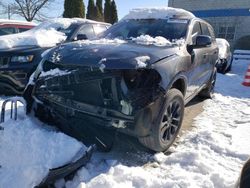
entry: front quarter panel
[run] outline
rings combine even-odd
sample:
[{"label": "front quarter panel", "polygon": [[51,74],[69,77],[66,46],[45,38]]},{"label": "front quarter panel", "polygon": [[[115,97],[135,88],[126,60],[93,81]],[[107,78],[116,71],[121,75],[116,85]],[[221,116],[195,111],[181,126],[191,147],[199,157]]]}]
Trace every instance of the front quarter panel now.
[{"label": "front quarter panel", "polygon": [[162,78],[161,87],[167,91],[167,90],[171,88],[173,84],[176,80],[180,79],[184,80],[186,88],[185,87],[185,92],[188,86],[188,72],[190,68],[190,64],[191,60],[189,55],[184,53],[178,53],[180,54],[175,54],[170,57],[164,59],[152,65],[152,68],[158,71]]}]

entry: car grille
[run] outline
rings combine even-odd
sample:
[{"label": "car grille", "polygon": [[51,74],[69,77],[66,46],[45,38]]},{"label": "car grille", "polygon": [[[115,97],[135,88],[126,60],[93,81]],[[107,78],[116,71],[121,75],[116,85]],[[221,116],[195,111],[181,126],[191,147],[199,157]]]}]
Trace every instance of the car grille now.
[{"label": "car grille", "polygon": [[10,62],[10,57],[0,57],[0,67],[6,65]]},{"label": "car grille", "polygon": [[70,100],[75,100],[81,102],[87,103],[93,105],[104,106],[104,102],[107,106],[111,99],[112,87],[111,89],[112,80],[114,81],[115,74],[103,73],[98,69],[94,69],[90,72],[87,67],[82,67],[78,70],[72,71],[72,73],[67,75],[59,76],[54,76],[50,78],[41,78],[36,81],[35,94],[38,99],[42,101],[46,98],[46,99],[53,100],[57,97],[61,99]]}]

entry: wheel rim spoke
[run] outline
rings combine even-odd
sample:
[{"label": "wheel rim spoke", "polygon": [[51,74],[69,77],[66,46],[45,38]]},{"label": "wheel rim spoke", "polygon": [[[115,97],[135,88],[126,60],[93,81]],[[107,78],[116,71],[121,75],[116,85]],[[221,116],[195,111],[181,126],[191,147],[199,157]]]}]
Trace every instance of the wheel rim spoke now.
[{"label": "wheel rim spoke", "polygon": [[170,103],[169,104],[167,108],[162,121],[161,136],[161,137],[164,142],[171,141],[175,135],[178,130],[180,125],[181,115],[181,106],[179,102],[178,101],[174,101]]}]

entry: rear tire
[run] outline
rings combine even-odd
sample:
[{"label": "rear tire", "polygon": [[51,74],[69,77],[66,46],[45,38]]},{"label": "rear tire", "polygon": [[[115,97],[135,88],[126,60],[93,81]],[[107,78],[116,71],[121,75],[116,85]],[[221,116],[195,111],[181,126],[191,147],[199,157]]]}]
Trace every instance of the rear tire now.
[{"label": "rear tire", "polygon": [[140,143],[152,150],[157,152],[161,152],[165,151],[172,145],[176,138],[180,130],[184,114],[184,99],[183,95],[179,90],[175,89],[171,89],[167,92],[166,96],[162,102],[162,106],[158,117],[155,123],[152,123],[151,128],[151,132],[149,136],[145,137],[139,138]]},{"label": "rear tire", "polygon": [[200,96],[203,98],[209,99],[213,98],[214,90],[216,81],[217,71],[215,70],[208,84],[207,83],[207,87],[200,92],[199,95]]}]

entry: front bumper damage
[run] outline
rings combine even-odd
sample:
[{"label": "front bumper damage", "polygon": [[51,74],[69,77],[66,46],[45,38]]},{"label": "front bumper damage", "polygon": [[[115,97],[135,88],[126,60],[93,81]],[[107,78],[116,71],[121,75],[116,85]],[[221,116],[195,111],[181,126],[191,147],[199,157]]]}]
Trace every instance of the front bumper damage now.
[{"label": "front bumper damage", "polygon": [[[104,70],[97,68],[76,66],[78,67],[62,67],[61,65],[60,70],[67,70],[68,74],[58,75],[41,76],[36,79],[34,87],[31,89],[32,101],[35,101],[34,109],[39,118],[46,121],[51,119],[54,122],[58,122],[59,127],[68,131],[71,136],[80,137],[70,133],[75,132],[81,132],[81,128],[90,124],[98,126],[113,128],[119,128],[123,129],[122,131],[134,136],[145,136],[149,133],[146,131],[140,131],[140,128],[136,127],[138,123],[138,114],[148,113],[151,118],[157,115],[157,111],[150,110],[155,104],[160,105],[157,100],[164,96],[165,91],[160,86],[161,78],[157,71],[152,69]],[[46,72],[46,66],[51,68],[52,65],[45,65],[44,71]],[[144,122],[139,122],[139,124],[144,124]],[[54,63],[46,62],[48,64]]]}]

